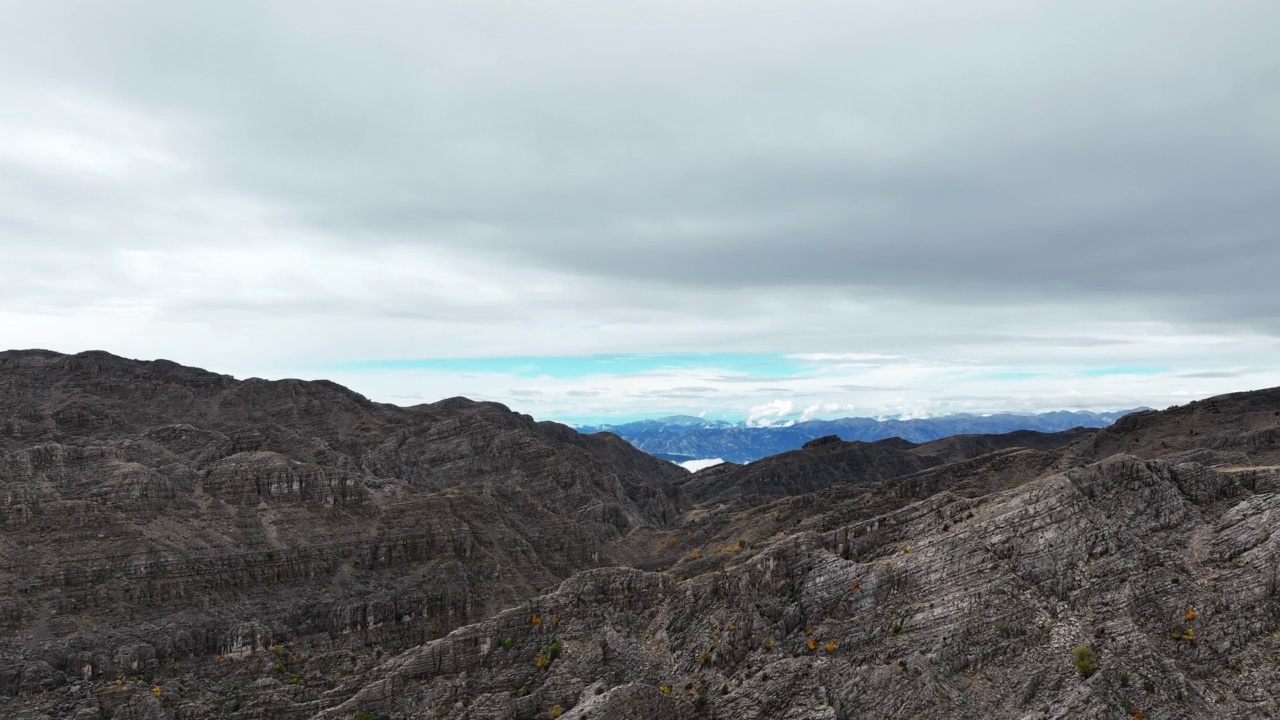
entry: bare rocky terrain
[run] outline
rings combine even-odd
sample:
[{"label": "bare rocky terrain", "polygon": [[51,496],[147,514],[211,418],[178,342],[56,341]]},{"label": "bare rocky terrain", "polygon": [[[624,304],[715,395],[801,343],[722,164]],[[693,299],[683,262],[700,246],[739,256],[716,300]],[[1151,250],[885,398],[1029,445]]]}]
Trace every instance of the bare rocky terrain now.
[{"label": "bare rocky terrain", "polygon": [[1280,718],[1280,389],[1238,394],[1123,418],[1107,430],[955,437],[920,445],[900,440],[861,443],[823,437],[800,449],[743,466],[729,464],[690,474],[606,434],[584,435],[486,403],[455,399],[408,408],[377,404],[330,382],[237,380],[172,363],[129,361],[103,353],[0,352],[0,717],[144,720],[281,718],[315,720],[614,718],[845,720],[855,718]]}]

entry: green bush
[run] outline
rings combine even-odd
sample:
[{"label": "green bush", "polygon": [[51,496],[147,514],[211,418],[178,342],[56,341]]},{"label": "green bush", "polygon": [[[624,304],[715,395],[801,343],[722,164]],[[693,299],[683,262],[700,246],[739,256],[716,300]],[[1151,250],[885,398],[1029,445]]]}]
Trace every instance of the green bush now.
[{"label": "green bush", "polygon": [[1088,646],[1082,645],[1075,648],[1073,655],[1073,663],[1079,675],[1084,678],[1088,678],[1094,673],[1096,665],[1096,660],[1093,652]]}]

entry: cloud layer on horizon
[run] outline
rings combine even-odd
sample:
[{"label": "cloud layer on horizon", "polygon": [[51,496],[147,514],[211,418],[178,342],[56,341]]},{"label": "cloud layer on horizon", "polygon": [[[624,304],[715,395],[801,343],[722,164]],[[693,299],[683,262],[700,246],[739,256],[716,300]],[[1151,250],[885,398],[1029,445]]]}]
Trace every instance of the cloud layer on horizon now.
[{"label": "cloud layer on horizon", "polygon": [[[441,4],[234,1],[207,6],[148,0],[0,2],[0,345],[168,358],[243,375],[330,375],[382,400],[475,393],[554,417],[699,408],[742,414],[857,406],[873,413],[1004,401],[1009,408],[1140,405],[1272,383],[1280,340],[1280,237],[1280,52],[1273,47],[1280,6],[1271,3],[928,1],[892,4],[799,0],[785,4],[720,0],[534,4],[494,0]],[[784,382],[716,381],[705,367],[550,380],[484,370],[353,369],[351,363],[422,358],[567,357],[667,353],[792,354],[822,364],[821,388]],[[864,370],[874,364],[992,373],[981,391],[942,372],[902,378],[884,392]],[[1125,365],[1165,371],[1121,380],[1079,372]],[[716,387],[714,401],[680,404],[689,387]]]}]

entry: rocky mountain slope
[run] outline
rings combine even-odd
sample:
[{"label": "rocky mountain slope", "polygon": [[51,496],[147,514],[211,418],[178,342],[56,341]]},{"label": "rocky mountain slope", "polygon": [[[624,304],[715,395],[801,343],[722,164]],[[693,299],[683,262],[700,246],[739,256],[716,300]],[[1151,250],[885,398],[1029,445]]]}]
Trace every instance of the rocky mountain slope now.
[{"label": "rocky mountain slope", "polygon": [[673,483],[687,474],[608,435],[584,436],[556,423],[536,423],[501,406],[458,399],[406,409],[377,404],[330,382],[240,380],[164,362],[139,363],[103,354],[0,353],[0,618],[6,639],[0,646],[0,693],[27,693],[78,681],[131,676],[197,659],[231,656],[286,638],[352,651],[352,663],[425,641],[500,610],[582,569],[631,562],[627,536],[637,528],[661,528],[678,518]]},{"label": "rocky mountain slope", "polygon": [[606,431],[616,434],[649,453],[677,462],[699,459],[719,458],[730,462],[743,463],[801,448],[807,441],[831,435],[850,441],[872,442],[895,437],[921,443],[962,434],[1000,434],[1023,430],[1051,433],[1082,427],[1101,429],[1132,411],[1102,413],[1057,411],[1038,414],[1003,414],[983,415],[962,414],[916,419],[845,418],[832,420],[809,420],[788,425],[756,426],[684,416],[583,428],[584,432]]},{"label": "rocky mountain slope", "polygon": [[1280,390],[1246,393],[1127,418],[1102,431],[858,443],[824,437],[797,451],[743,466],[727,465],[692,474],[635,452],[615,436],[584,436],[489,405],[458,400],[404,409],[378,405],[329,383],[241,381],[162,363],[137,363],[99,354],[0,353],[0,543],[0,612],[8,638],[0,656],[0,717],[97,719],[258,718],[339,719],[694,718],[1280,718]]}]

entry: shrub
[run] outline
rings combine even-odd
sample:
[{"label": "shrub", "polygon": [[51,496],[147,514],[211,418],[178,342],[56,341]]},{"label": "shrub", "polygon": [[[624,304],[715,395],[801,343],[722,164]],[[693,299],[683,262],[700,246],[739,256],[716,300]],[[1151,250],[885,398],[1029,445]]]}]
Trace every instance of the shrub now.
[{"label": "shrub", "polygon": [[1184,619],[1187,623],[1195,620],[1197,616],[1197,612],[1194,607],[1192,607],[1187,609],[1184,615]]},{"label": "shrub", "polygon": [[540,615],[534,614],[531,618],[531,624],[534,626],[542,626],[543,621]]},{"label": "shrub", "polygon": [[562,715],[564,711],[562,706],[558,705],[554,705],[548,712],[548,716],[553,719],[558,718]]},{"label": "shrub", "polygon": [[854,592],[860,589],[860,582],[854,581],[849,586],[849,591]]},{"label": "shrub", "polygon": [[668,685],[661,685],[659,689],[662,693],[666,695],[670,695],[672,691],[671,687]]},{"label": "shrub", "polygon": [[550,664],[550,660],[547,655],[544,653],[538,656],[535,661],[535,665],[538,669],[542,669],[546,667]]},{"label": "shrub", "polygon": [[805,646],[811,651],[815,651],[818,647],[818,643],[816,639],[810,638]]},{"label": "shrub", "polygon": [[833,639],[826,644],[825,649],[827,653],[834,653],[838,646],[838,640]]},{"label": "shrub", "polygon": [[512,649],[515,645],[515,639],[511,636],[506,636],[501,642],[501,647],[504,649]]},{"label": "shrub", "polygon": [[558,639],[553,639],[549,645],[548,648],[547,654],[550,660],[558,658],[562,651],[562,645]]},{"label": "shrub", "polygon": [[775,644],[773,638],[766,638],[764,641],[762,646],[765,651],[773,651]]},{"label": "shrub", "polygon": [[1095,656],[1092,650],[1088,646],[1082,645],[1075,648],[1073,655],[1073,663],[1078,674],[1083,678],[1088,678],[1094,673],[1096,665]]},{"label": "shrub", "polygon": [[693,550],[689,555],[690,558],[696,560],[702,558],[702,553],[697,550]]}]

